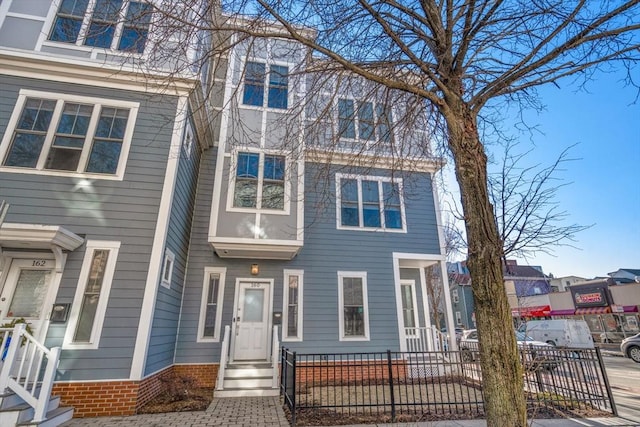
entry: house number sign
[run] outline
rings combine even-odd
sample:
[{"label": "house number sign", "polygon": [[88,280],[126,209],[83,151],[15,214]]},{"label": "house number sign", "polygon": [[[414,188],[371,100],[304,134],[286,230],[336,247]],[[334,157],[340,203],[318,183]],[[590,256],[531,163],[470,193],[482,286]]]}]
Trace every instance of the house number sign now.
[{"label": "house number sign", "polygon": [[47,260],[46,260],[40,259],[42,260],[32,260],[32,266],[35,267],[43,267],[47,265]]}]

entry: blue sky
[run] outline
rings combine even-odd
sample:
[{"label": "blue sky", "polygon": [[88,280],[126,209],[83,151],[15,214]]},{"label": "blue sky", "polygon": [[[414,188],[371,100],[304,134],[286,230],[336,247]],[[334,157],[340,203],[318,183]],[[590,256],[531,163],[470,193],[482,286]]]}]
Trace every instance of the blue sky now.
[{"label": "blue sky", "polygon": [[520,135],[522,143],[536,145],[527,162],[533,164],[540,162],[547,164],[556,158],[563,149],[574,144],[579,144],[571,150],[571,157],[580,159],[569,163],[559,176],[569,185],[560,189],[557,195],[561,209],[570,214],[566,222],[584,225],[594,224],[591,228],[578,234],[575,242],[569,242],[575,247],[557,247],[552,255],[539,254],[525,260],[518,260],[520,264],[541,265],[545,273],[553,273],[555,277],[573,275],[589,278],[605,275],[620,268],[640,268],[640,100],[636,101],[637,91],[620,81],[624,75],[599,73],[587,86],[587,91],[578,91],[567,82],[559,88],[550,85],[540,88],[539,93],[546,110],[540,113],[532,111],[526,112],[526,121],[531,125],[537,125],[538,133]]}]

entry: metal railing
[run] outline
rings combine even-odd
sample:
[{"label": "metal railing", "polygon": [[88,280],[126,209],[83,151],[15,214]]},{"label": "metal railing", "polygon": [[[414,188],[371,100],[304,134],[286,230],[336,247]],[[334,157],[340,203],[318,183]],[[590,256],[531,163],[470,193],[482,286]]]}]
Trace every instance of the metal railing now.
[{"label": "metal railing", "polygon": [[2,341],[2,367],[0,371],[0,392],[4,392],[9,389],[19,396],[34,409],[33,422],[44,421],[47,410],[59,360],[60,352],[60,347],[48,349],[36,341],[34,337],[27,332],[25,323],[19,323],[11,330],[2,329],[3,334]]},{"label": "metal railing", "polygon": [[[458,352],[405,352],[314,354],[299,354],[283,348],[281,354],[281,393],[292,415],[292,422],[320,414],[330,425],[333,416],[342,419],[353,417],[353,423],[372,422],[394,422],[400,418],[404,421],[434,420],[462,418],[483,418],[485,413],[482,389],[482,376],[477,352],[472,352],[470,358],[463,359]],[[570,414],[577,410],[599,411],[617,414],[599,350],[584,350],[523,348],[520,352],[525,370],[524,391],[532,418],[539,411]]]},{"label": "metal railing", "polygon": [[227,363],[229,355],[230,341],[230,325],[225,325],[224,331],[224,335],[222,343],[221,350],[219,369],[218,373],[216,389],[219,390],[223,390],[224,386],[224,376]]}]

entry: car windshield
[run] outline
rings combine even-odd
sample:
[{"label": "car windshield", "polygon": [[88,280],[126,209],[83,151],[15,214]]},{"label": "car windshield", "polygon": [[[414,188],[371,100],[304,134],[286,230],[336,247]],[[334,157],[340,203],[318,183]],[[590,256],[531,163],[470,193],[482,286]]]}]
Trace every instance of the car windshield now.
[{"label": "car windshield", "polygon": [[534,341],[534,339],[532,337],[528,336],[523,332],[519,331],[516,331],[516,337],[517,341]]}]

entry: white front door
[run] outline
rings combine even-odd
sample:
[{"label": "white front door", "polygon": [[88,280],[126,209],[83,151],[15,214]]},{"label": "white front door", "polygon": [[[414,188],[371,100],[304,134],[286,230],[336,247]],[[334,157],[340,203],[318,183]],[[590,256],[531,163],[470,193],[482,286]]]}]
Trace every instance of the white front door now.
[{"label": "white front door", "polygon": [[271,282],[241,281],[238,286],[235,319],[235,333],[233,357],[233,361],[250,360],[264,360],[268,359],[269,317],[271,290]]},{"label": "white front door", "polygon": [[54,267],[55,261],[51,259],[14,259],[11,263],[0,297],[0,326],[21,318],[25,319],[29,325],[33,334],[37,339],[42,340],[46,334],[44,326],[52,304],[51,285],[54,274]]}]

